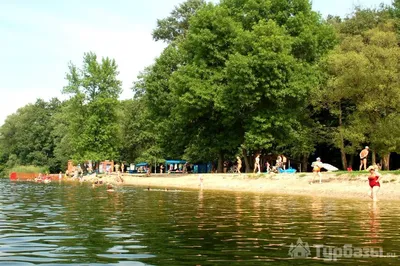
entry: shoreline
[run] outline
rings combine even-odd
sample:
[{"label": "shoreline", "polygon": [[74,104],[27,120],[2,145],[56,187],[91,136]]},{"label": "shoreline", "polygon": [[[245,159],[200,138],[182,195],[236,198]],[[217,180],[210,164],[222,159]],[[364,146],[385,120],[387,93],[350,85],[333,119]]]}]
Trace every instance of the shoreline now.
[{"label": "shoreline", "polygon": [[[187,189],[217,191],[229,191],[258,193],[292,195],[319,197],[324,197],[348,199],[371,200],[368,196],[370,189],[368,182],[367,174],[353,175],[342,174],[338,176],[334,173],[323,173],[321,185],[318,178],[316,177],[313,184],[308,184],[313,177],[313,173],[300,173],[298,174],[196,174],[153,174],[149,177],[143,176],[127,175],[123,175],[124,183],[105,181],[119,185],[130,185],[139,187],[165,189]],[[378,194],[378,199],[383,201],[388,200],[400,200],[400,176],[389,174],[384,174],[381,182],[381,188]],[[200,178],[203,179],[201,188]]]},{"label": "shoreline", "polygon": [[[319,179],[316,175],[314,181],[311,185],[310,182],[314,177],[314,173],[278,174],[267,173],[255,174],[244,173],[240,174],[218,174],[214,173],[200,174],[153,174],[148,177],[144,174],[121,174],[123,181],[119,183],[116,172],[110,175],[88,176],[84,176],[81,181],[85,183],[91,184],[96,180],[102,180],[103,185],[110,183],[117,187],[120,186],[131,186],[154,189],[181,189],[211,191],[248,192],[262,194],[287,195],[336,198],[344,199],[371,200],[367,194],[370,190],[367,172],[324,172],[322,175],[322,184],[319,183]],[[383,201],[400,201],[400,175],[392,173],[382,173],[381,187],[378,193],[378,200]],[[62,182],[79,182],[79,179],[62,177]],[[58,181],[58,177],[53,179],[53,182]]]}]

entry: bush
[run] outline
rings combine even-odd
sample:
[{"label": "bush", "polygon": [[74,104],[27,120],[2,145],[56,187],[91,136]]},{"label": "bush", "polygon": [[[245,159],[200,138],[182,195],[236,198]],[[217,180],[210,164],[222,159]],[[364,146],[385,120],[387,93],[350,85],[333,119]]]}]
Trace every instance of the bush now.
[{"label": "bush", "polygon": [[49,168],[46,166],[39,166],[29,165],[25,166],[21,165],[17,165],[9,169],[8,168],[6,172],[8,176],[11,172],[15,172],[34,173],[42,173],[49,172]]}]

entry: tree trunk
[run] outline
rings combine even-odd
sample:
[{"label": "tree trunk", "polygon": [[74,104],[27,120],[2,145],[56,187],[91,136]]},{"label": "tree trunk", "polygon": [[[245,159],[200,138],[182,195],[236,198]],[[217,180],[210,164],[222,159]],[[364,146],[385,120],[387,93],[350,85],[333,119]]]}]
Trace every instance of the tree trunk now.
[{"label": "tree trunk", "polygon": [[[352,153],[350,156],[348,165],[353,169],[354,163],[354,156]],[[360,167],[358,166],[355,168],[358,169],[357,167]]]},{"label": "tree trunk", "polygon": [[218,157],[218,161],[217,172],[219,173],[223,173],[223,167],[224,159],[224,155],[222,151],[220,151]]},{"label": "tree trunk", "polygon": [[309,156],[305,154],[302,155],[301,164],[301,171],[303,172],[307,172],[308,164],[308,158]]},{"label": "tree trunk", "polygon": [[245,171],[246,173],[250,173],[251,171],[251,169],[249,159],[247,155],[247,150],[243,148],[242,149],[242,154],[244,158],[245,166]]},{"label": "tree trunk", "polygon": [[382,157],[383,163],[382,167],[383,165],[383,170],[390,170],[390,164],[389,166],[390,158],[390,153],[386,154],[385,153]]},{"label": "tree trunk", "polygon": [[372,152],[372,165],[375,165],[376,163],[376,153],[374,149]]},{"label": "tree trunk", "polygon": [[340,144],[340,148],[342,164],[343,170],[347,170],[347,162],[345,150],[344,143],[344,141],[342,129],[342,116],[341,105],[339,102],[339,126]]},{"label": "tree trunk", "polygon": [[347,163],[346,154],[344,150],[344,146],[343,145],[340,149],[341,155],[342,164],[343,170],[347,170],[348,165]]}]

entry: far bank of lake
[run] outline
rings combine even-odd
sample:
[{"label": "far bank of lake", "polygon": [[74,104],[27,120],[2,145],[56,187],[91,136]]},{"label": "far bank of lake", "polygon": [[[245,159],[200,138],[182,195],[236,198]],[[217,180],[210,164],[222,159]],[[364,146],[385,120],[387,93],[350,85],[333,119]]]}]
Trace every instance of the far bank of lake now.
[{"label": "far bank of lake", "polygon": [[[249,174],[245,173],[241,174],[153,174],[148,177],[141,175],[123,175],[124,182],[119,184],[141,186],[151,189],[153,188],[164,189],[197,189],[214,190],[237,191],[260,193],[285,194],[325,197],[346,198],[351,198],[365,200],[370,200],[368,193],[370,189],[368,182],[368,172],[339,173],[331,172],[322,173],[322,183],[319,183],[319,178],[315,176],[314,181],[310,184],[313,179],[313,173],[281,174]],[[378,195],[379,200],[400,200],[400,175],[390,173],[383,173],[383,177]],[[103,177],[113,183],[114,177]]]}]

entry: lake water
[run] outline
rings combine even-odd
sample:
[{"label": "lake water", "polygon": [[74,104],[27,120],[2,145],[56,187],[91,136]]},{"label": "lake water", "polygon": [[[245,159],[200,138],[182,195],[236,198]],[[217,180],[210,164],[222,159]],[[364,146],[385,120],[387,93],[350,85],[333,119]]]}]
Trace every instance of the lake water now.
[{"label": "lake water", "polygon": [[400,265],[400,202],[378,202],[342,200],[321,198],[262,195],[246,193],[203,191],[150,190],[133,187],[117,187],[115,192],[106,192],[105,186],[96,188],[86,185],[60,183],[40,184],[25,182],[12,182],[2,178],[0,185],[0,265],[7,265],[199,265],[265,265],[271,263],[282,265],[313,265],[330,264],[336,259],[339,264],[364,265]]}]

